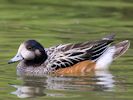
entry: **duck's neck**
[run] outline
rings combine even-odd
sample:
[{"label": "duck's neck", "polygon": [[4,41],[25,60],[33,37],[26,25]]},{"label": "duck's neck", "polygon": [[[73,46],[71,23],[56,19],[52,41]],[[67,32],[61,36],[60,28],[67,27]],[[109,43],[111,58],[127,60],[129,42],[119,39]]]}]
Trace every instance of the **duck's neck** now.
[{"label": "duck's neck", "polygon": [[40,56],[36,56],[35,59],[31,60],[25,60],[24,62],[27,66],[31,66],[31,65],[36,67],[41,65],[41,64],[45,62],[48,57],[45,51],[41,51],[41,55]]}]

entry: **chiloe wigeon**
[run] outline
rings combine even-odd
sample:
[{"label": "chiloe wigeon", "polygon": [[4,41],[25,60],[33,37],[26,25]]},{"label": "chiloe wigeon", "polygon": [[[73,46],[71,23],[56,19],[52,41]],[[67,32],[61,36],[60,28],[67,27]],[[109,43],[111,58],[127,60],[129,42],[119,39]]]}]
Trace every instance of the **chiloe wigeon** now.
[{"label": "chiloe wigeon", "polygon": [[20,61],[20,62],[17,67],[17,73],[21,75],[40,76],[51,73],[58,73],[62,75],[65,74],[71,74],[76,73],[89,72],[97,70],[103,70],[108,69],[109,65],[111,64],[113,60],[125,53],[128,49],[130,45],[130,42],[127,40],[120,42],[116,44],[112,44],[115,35],[113,34],[114,35],[109,35],[105,37],[100,40],[93,41],[89,42],[89,41],[81,43],[71,44],[72,43],[66,44],[62,44],[48,48],[44,48],[40,43],[35,40],[28,40],[24,42],[21,44],[15,57],[14,57],[8,62],[9,64],[15,62]]}]

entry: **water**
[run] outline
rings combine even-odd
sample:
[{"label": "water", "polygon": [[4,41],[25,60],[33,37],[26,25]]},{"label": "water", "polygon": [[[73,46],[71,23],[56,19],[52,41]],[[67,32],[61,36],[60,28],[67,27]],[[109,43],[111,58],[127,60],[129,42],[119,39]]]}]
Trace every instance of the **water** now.
[{"label": "water", "polygon": [[[40,100],[45,100],[43,99],[52,100],[62,100],[66,99],[79,100],[90,100],[94,99],[101,100],[133,100],[133,66],[133,48],[132,44],[133,40],[133,15],[132,13],[133,9],[133,5],[132,0],[114,0],[110,1],[100,0],[40,0],[1,0],[0,3],[0,67],[0,100],[16,100],[20,98]],[[97,71],[92,74],[88,73],[79,75],[61,76],[52,76],[48,75],[42,78],[24,77],[18,77],[16,74],[16,69],[17,63],[10,65],[7,64],[8,60],[16,54],[19,44],[25,40],[30,39],[36,39],[46,47],[47,47],[59,44],[73,42],[73,43],[78,42],[89,40],[97,39],[102,37],[108,33],[113,33],[114,31],[116,34],[116,42],[127,39],[131,41],[131,46],[127,53],[115,61],[110,67],[110,71]]]}]

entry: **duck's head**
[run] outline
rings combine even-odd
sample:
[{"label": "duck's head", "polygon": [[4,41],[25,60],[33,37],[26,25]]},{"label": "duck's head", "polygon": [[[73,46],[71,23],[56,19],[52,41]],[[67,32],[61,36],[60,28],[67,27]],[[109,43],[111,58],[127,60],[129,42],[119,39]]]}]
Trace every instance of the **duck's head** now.
[{"label": "duck's head", "polygon": [[28,40],[24,42],[20,45],[20,46],[16,55],[17,56],[15,56],[8,62],[9,64],[12,63],[23,60],[28,63],[39,64],[43,63],[47,58],[47,55],[45,51],[43,46],[38,42],[34,40]]}]

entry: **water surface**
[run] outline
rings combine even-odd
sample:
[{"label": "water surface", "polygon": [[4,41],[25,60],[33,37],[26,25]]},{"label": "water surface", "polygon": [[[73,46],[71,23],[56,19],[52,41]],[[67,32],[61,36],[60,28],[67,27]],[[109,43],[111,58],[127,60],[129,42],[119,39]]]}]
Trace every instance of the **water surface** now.
[{"label": "water surface", "polygon": [[[30,99],[45,100],[45,99],[50,100],[66,100],[70,99],[75,100],[90,100],[94,99],[101,100],[132,100],[133,98],[132,94],[133,94],[133,48],[132,44],[133,40],[133,4],[132,0],[113,0],[109,1],[103,0],[31,0],[1,0],[0,3],[0,62],[0,100],[16,100],[20,98]],[[7,64],[8,60],[16,54],[19,44],[25,40],[30,39],[35,39],[40,42],[46,47],[52,46],[54,45],[68,43],[70,42],[75,43],[84,41],[89,40],[98,39],[109,33],[116,33],[116,42],[121,41],[127,39],[131,41],[131,46],[127,53],[115,61],[110,67],[109,71],[97,71],[93,74],[88,73],[83,75],[59,76],[52,76],[48,75],[42,78],[24,77],[18,77],[16,74],[16,69],[17,63],[10,65]]]}]

